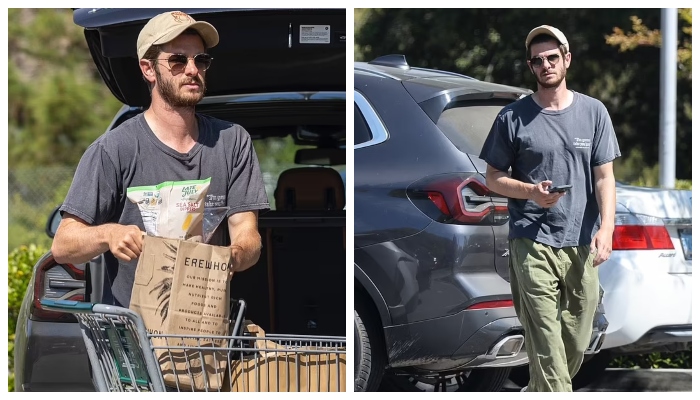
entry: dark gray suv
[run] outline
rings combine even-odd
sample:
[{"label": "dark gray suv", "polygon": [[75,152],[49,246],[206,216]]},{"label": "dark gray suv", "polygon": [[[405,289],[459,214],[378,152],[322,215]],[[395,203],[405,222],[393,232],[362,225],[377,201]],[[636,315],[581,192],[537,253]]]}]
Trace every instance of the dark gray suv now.
[{"label": "dark gray suv", "polygon": [[[514,311],[508,276],[508,222],[507,199],[489,190],[485,184],[486,164],[478,156],[495,116],[506,105],[530,93],[525,89],[484,82],[456,73],[411,67],[402,55],[388,55],[366,63],[356,62],[354,66],[354,231],[355,391],[377,391],[383,378],[385,390],[421,390],[500,391],[511,368],[527,364],[522,327]],[[605,324],[596,328],[590,351],[598,351]]]}]

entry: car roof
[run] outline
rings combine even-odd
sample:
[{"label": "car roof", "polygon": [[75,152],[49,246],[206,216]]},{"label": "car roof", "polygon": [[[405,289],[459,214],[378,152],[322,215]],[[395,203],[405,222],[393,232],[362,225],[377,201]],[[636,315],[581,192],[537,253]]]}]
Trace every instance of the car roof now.
[{"label": "car roof", "polygon": [[402,81],[423,78],[431,78],[452,76],[453,77],[458,77],[469,80],[474,80],[476,79],[462,74],[435,69],[412,67],[406,62],[405,55],[395,55],[382,56],[368,62],[354,62],[355,71],[362,71]]},{"label": "car roof", "polygon": [[385,55],[368,62],[354,62],[354,70],[356,87],[374,79],[388,79],[400,82],[413,99],[422,106],[425,112],[435,121],[441,112],[448,103],[460,99],[503,99],[516,100],[532,93],[530,89],[523,88],[483,81],[463,74],[435,69],[421,68],[414,67],[409,65],[404,55],[397,54]]},{"label": "car roof", "polygon": [[[477,92],[509,92],[521,94],[529,94],[533,92],[528,89],[482,81],[467,75],[437,69],[421,68],[409,65],[404,55],[395,54],[378,57],[368,62],[354,62],[354,70],[356,74],[379,78],[391,79],[403,82],[404,86],[415,85],[429,86],[435,89],[431,91],[437,91],[453,89],[471,89]],[[425,100],[416,98],[419,102]]]}]

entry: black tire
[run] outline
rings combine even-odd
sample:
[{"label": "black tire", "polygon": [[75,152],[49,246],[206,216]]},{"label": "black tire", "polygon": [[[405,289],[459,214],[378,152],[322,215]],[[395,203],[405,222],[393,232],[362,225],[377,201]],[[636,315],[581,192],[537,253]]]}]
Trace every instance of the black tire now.
[{"label": "black tire", "polygon": [[385,362],[385,352],[381,332],[375,321],[367,311],[365,311],[365,307],[356,307],[354,314],[354,351],[355,385],[354,390],[357,392],[374,392],[378,389],[384,374]]},{"label": "black tire", "polygon": [[510,373],[510,368],[486,368],[482,369],[479,369],[472,371],[466,382],[464,391],[473,392],[496,392],[501,391]]},{"label": "black tire", "polygon": [[404,372],[396,373],[389,371],[385,374],[385,378],[382,384],[383,391],[417,392],[441,391],[450,392],[499,392],[503,387],[510,373],[510,368],[485,368],[483,369],[477,369],[467,372],[441,374],[441,376],[432,377],[428,377],[417,375],[408,375]]},{"label": "black tire", "polygon": [[[585,359],[578,372],[572,381],[572,389],[575,391],[586,387],[600,379],[612,359],[611,353],[605,350]],[[515,384],[521,387],[527,386],[529,379],[529,365],[513,368],[508,378]]]},{"label": "black tire", "polygon": [[529,365],[520,366],[512,368],[508,379],[516,385],[522,388],[528,385],[529,379]]}]

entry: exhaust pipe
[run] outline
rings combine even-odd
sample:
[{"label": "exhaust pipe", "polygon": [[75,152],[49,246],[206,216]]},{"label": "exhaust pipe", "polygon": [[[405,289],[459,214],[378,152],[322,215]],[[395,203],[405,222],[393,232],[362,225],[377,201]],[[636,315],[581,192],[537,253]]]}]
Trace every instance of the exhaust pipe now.
[{"label": "exhaust pipe", "polygon": [[487,354],[487,356],[498,358],[508,358],[513,357],[519,354],[524,344],[524,336],[519,334],[505,337],[499,341],[491,348]]}]

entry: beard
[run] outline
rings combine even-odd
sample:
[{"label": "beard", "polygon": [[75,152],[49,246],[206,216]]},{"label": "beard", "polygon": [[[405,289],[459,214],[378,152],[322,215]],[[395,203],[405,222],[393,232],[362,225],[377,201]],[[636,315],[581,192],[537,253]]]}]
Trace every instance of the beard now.
[{"label": "beard", "polygon": [[[165,80],[158,69],[156,69],[156,79],[158,92],[164,102],[174,108],[187,107],[193,107],[201,101],[206,91],[206,86],[203,80],[198,76],[188,78],[183,82],[179,82],[175,79]],[[185,93],[179,93],[179,86],[192,83],[200,85],[200,90],[196,92],[188,91]]]},{"label": "beard", "polygon": [[565,67],[561,70],[554,68],[554,72],[559,75],[553,80],[546,80],[541,74],[539,75],[535,74],[536,79],[539,85],[546,89],[554,88],[559,86],[563,81],[566,77],[566,73],[567,71]]}]

